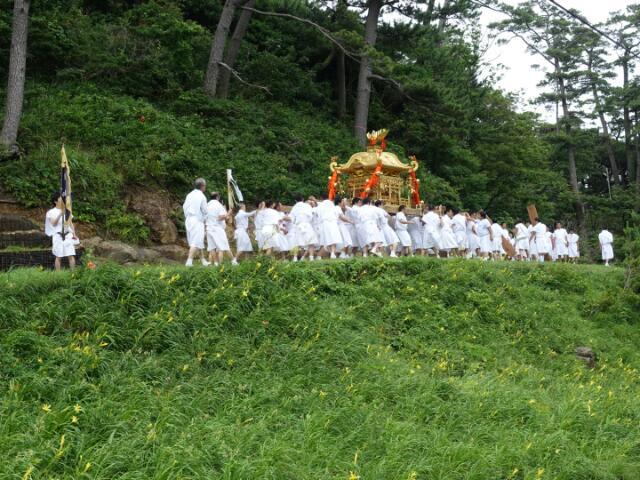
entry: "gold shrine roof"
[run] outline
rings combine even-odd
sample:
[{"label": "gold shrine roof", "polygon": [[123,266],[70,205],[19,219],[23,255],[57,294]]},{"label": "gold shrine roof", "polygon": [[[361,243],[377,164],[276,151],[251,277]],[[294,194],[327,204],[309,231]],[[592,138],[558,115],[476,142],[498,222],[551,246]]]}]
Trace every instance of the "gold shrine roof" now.
[{"label": "gold shrine roof", "polygon": [[374,170],[380,160],[382,164],[382,169],[383,173],[397,174],[414,170],[417,166],[401,162],[397,156],[390,152],[378,150],[369,147],[368,151],[363,152],[359,152],[351,156],[346,164],[340,165],[335,164],[334,168],[341,173],[351,174],[361,171],[369,172]]}]

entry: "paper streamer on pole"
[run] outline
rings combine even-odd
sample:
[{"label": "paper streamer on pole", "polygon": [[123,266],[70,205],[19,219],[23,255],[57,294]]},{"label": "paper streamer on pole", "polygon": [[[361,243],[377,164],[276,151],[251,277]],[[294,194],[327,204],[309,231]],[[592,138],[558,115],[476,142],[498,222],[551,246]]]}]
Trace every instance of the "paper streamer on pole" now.
[{"label": "paper streamer on pole", "polygon": [[232,169],[226,169],[227,177],[228,199],[229,209],[234,208],[237,203],[244,202],[244,198],[240,189],[232,175]]},{"label": "paper streamer on pole", "polygon": [[538,215],[537,209],[534,203],[527,206],[527,209],[530,222],[534,222],[534,219],[539,218]]}]

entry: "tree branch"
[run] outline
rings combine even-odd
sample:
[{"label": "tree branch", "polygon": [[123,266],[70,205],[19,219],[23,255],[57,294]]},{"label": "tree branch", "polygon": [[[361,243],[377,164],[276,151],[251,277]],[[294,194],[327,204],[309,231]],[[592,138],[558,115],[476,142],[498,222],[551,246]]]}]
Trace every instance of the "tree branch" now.
[{"label": "tree branch", "polygon": [[265,86],[250,83],[243,79],[238,73],[238,72],[222,61],[217,64],[226,69],[239,81],[243,84],[253,88],[261,89],[261,90],[265,91],[268,95],[272,95],[269,89]]},{"label": "tree branch", "polygon": [[249,7],[244,6],[240,9],[248,10],[261,15],[274,16],[292,19],[312,26],[316,29],[332,43],[345,53],[345,55],[354,60],[359,62],[360,54],[350,51],[340,43],[340,41],[333,36],[330,31],[318,24],[312,21],[292,14],[264,11]]}]

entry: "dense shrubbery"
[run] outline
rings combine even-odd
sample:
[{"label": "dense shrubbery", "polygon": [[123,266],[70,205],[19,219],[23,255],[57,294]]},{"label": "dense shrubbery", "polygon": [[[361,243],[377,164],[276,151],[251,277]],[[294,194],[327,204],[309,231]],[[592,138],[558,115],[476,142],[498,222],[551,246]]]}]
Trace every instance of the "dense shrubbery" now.
[{"label": "dense shrubbery", "polygon": [[[1,396],[0,477],[21,476],[31,467],[32,478],[73,477],[112,478],[125,474],[141,478],[164,477],[283,478],[349,478],[349,471],[367,478],[437,478],[446,479],[481,478],[637,478],[640,469],[633,453],[639,439],[636,402],[640,388],[637,323],[626,323],[612,313],[591,314],[584,301],[613,291],[622,280],[622,270],[597,267],[405,259],[397,261],[358,261],[308,264],[246,263],[233,270],[100,267],[61,275],[23,270],[0,276],[0,368]],[[590,345],[599,355],[597,368],[589,371],[572,354],[578,345]]]},{"label": "dense shrubbery", "polygon": [[[55,185],[59,143],[65,140],[77,182],[77,218],[105,226],[108,218],[121,210],[127,186],[141,183],[168,190],[180,198],[196,175],[206,176],[217,189],[224,183],[224,169],[232,166],[250,201],[272,196],[289,202],[294,191],[317,194],[325,188],[330,156],[345,158],[356,150],[351,118],[358,64],[346,59],[347,116],[336,120],[336,66],[331,44],[316,29],[290,19],[254,15],[235,67],[246,81],[267,87],[271,94],[233,81],[231,100],[208,100],[200,90],[212,35],[222,4],[213,0],[156,0],[145,2],[125,0],[46,0],[33,3],[31,10],[26,108],[19,139],[24,157],[0,164],[2,185],[27,205],[42,205]],[[551,128],[543,128],[531,113],[516,113],[513,100],[495,89],[467,32],[453,25],[444,33],[428,25],[382,24],[375,56],[377,71],[404,84],[403,94],[389,82],[374,82],[369,128],[391,128],[390,147],[404,156],[415,154],[421,162],[422,196],[430,202],[451,204],[471,209],[486,208],[494,219],[511,221],[524,217],[526,204],[535,202],[544,222],[574,220],[572,201],[565,179],[566,141]],[[594,231],[606,224],[620,235],[627,219],[618,212],[631,210],[633,195],[630,189],[614,188],[611,200],[600,171],[607,158],[596,130],[582,130],[580,135],[579,170],[591,183],[583,198],[588,208],[588,226]],[[362,23],[356,11],[333,13],[316,2],[287,3],[287,10],[333,30],[355,52],[361,47]],[[11,0],[0,0],[0,58],[8,58]],[[460,1],[461,16],[473,18],[476,6]],[[0,75],[6,75],[7,62],[1,62]],[[270,10],[274,5],[257,5]]]}]

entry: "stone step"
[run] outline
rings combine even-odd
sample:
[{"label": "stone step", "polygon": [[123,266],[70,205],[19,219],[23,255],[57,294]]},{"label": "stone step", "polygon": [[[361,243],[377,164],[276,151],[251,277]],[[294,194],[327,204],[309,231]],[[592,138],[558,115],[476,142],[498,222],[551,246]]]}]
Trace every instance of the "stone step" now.
[{"label": "stone step", "polygon": [[[55,258],[50,250],[39,250],[15,252],[0,251],[0,271],[7,270],[19,267],[42,267],[46,269],[53,269]],[[81,246],[76,249],[76,261],[77,265],[82,265],[82,258],[84,251]],[[62,261],[63,268],[68,266],[68,261],[65,257]]]},{"label": "stone step", "polygon": [[0,214],[0,232],[11,232],[26,231],[39,230],[41,226],[30,220],[26,218],[22,217],[18,215],[8,214]]},{"label": "stone step", "polygon": [[22,230],[18,231],[0,231],[0,249],[5,249],[12,246],[23,247],[41,247],[45,248],[51,245],[51,239],[42,232],[38,230]]}]

